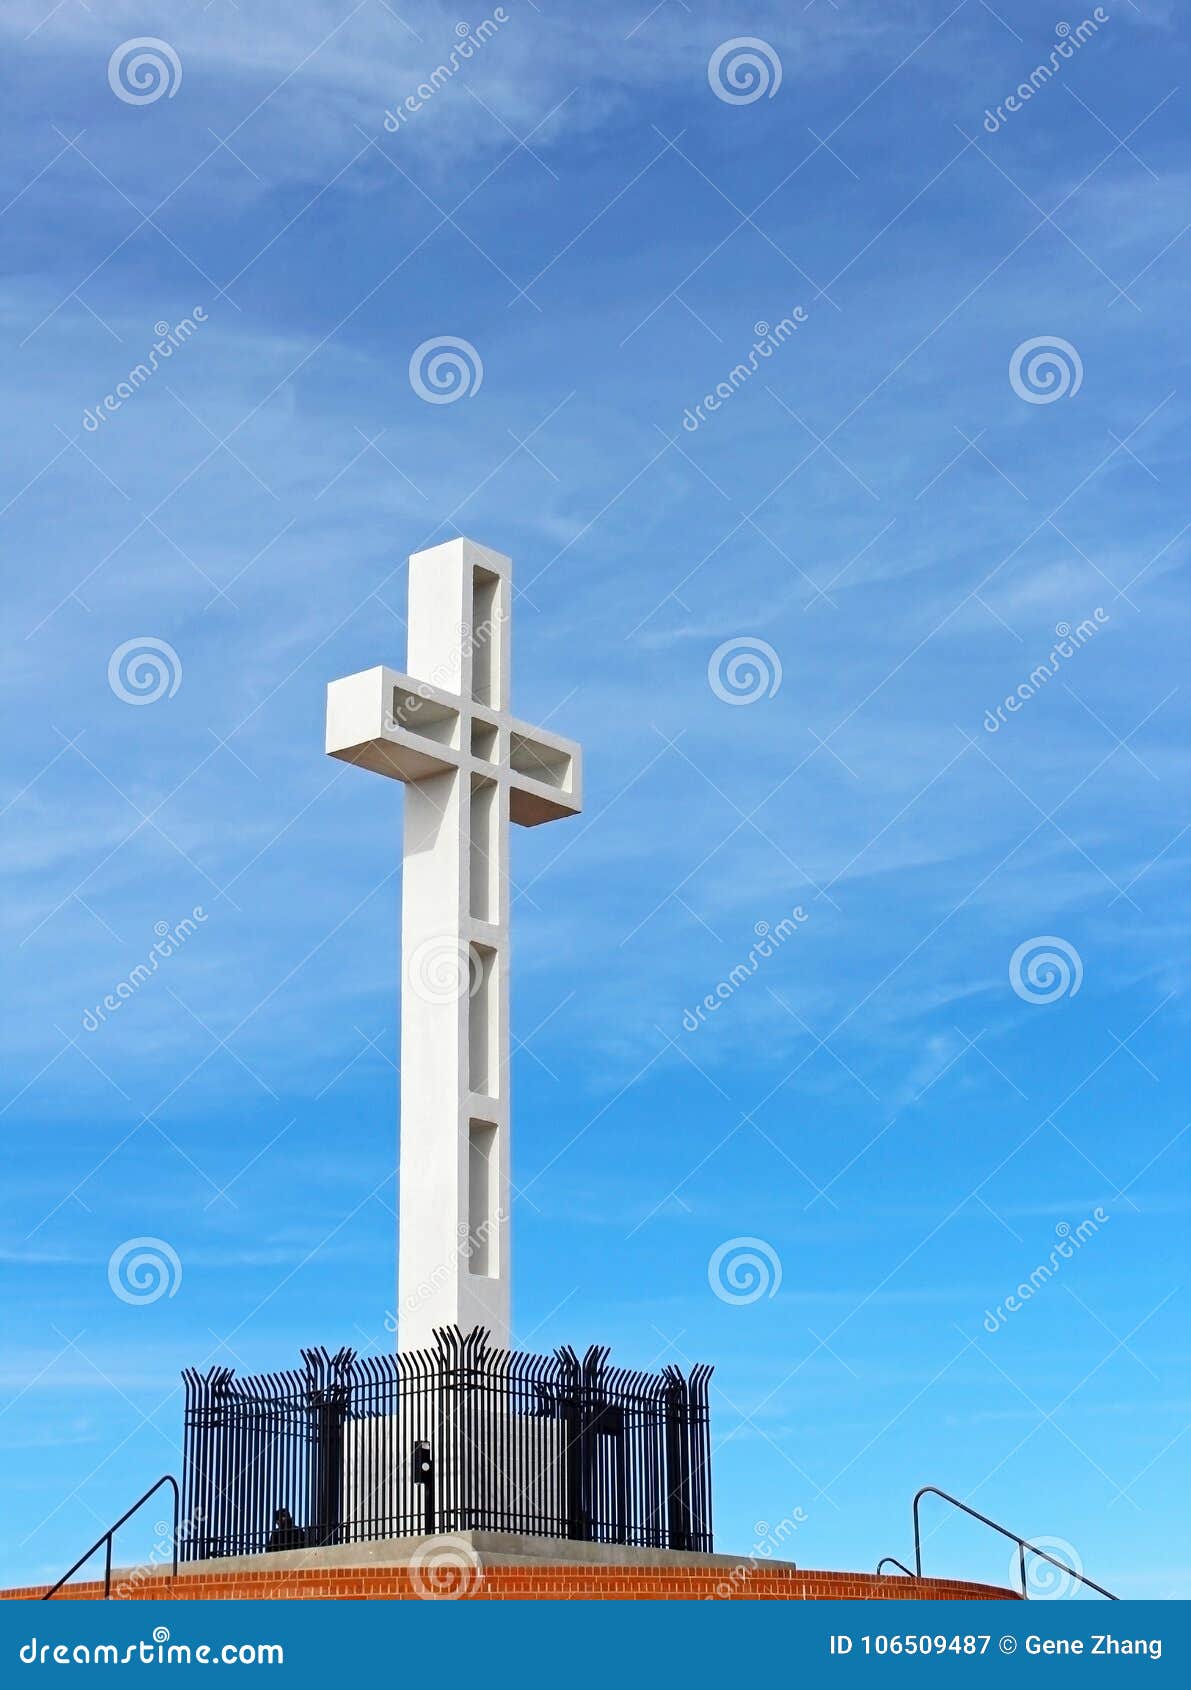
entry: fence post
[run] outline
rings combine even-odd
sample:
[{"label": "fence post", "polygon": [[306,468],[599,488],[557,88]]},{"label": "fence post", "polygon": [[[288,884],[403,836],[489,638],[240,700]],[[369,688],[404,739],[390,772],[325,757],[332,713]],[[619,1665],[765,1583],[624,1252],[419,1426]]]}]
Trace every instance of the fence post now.
[{"label": "fence post", "polygon": [[464,1529],[467,1520],[462,1511],[469,1503],[468,1484],[469,1465],[463,1421],[465,1405],[462,1375],[463,1337],[457,1326],[434,1329],[436,1347],[431,1382],[438,1432],[435,1451],[435,1532],[446,1532]]},{"label": "fence post", "polygon": [[228,1553],[225,1541],[227,1504],[225,1490],[228,1485],[231,1445],[227,1429],[226,1394],[235,1371],[225,1367],[212,1367],[205,1376],[192,1369],[184,1370],[186,1401],[184,1429],[184,1473],[187,1494],[186,1517],[204,1529],[188,1539],[185,1551],[187,1561]]},{"label": "fence post", "polygon": [[[601,1427],[606,1406],[605,1367],[610,1352],[607,1346],[590,1345],[585,1353],[582,1364],[581,1401],[581,1453],[585,1538],[589,1541],[605,1541],[610,1533],[611,1541],[621,1541],[621,1524],[616,1517],[617,1510],[614,1496],[605,1496],[601,1482],[600,1461]],[[607,1501],[606,1512],[600,1505]]]},{"label": "fence post", "polygon": [[[209,1397],[206,1381],[195,1369],[183,1369],[185,1397],[183,1443],[183,1477],[186,1517],[196,1520],[203,1515],[206,1498],[205,1468],[200,1451],[205,1451],[208,1434],[204,1423],[207,1418],[206,1408]],[[201,1555],[204,1549],[192,1534],[188,1539],[184,1552],[186,1560],[193,1559]]]},{"label": "fence post", "polygon": [[343,1463],[343,1427],[347,1412],[348,1390],[342,1379],[344,1351],[331,1360],[323,1349],[301,1351],[308,1375],[308,1401],[311,1411],[311,1472],[310,1521],[306,1547],[319,1547],[337,1542],[340,1527]]},{"label": "fence post", "polygon": [[691,1548],[710,1554],[713,1549],[711,1486],[711,1456],[709,1384],[713,1368],[705,1364],[698,1364],[692,1368],[687,1385],[687,1404],[690,1472]]},{"label": "fence post", "polygon": [[576,1352],[569,1346],[561,1346],[555,1352],[559,1373],[560,1412],[563,1423],[564,1449],[563,1463],[565,1492],[563,1515],[565,1519],[567,1539],[574,1541],[585,1541],[588,1537],[584,1492],[584,1417],[581,1399],[581,1368]]},{"label": "fence post", "polygon": [[692,1547],[690,1496],[691,1479],[688,1442],[686,1434],[689,1417],[686,1382],[680,1370],[673,1366],[662,1369],[665,1382],[663,1400],[665,1427],[668,1548],[686,1550]]},{"label": "fence post", "polygon": [[457,1364],[457,1394],[460,1431],[460,1460],[465,1479],[460,1529],[492,1529],[495,1493],[489,1467],[493,1459],[495,1430],[499,1416],[490,1364],[487,1329],[477,1326],[461,1338]]}]

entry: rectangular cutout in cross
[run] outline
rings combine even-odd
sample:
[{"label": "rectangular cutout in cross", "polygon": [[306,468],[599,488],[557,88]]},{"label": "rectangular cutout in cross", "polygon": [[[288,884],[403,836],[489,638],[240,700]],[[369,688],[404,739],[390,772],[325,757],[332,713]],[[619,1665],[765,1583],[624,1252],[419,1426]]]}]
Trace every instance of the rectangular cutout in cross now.
[{"label": "rectangular cutout in cross", "polygon": [[459,739],[459,711],[401,685],[394,685],[392,692],[390,727],[421,735],[438,743],[458,749]]},{"label": "rectangular cutout in cross", "polygon": [[499,983],[496,951],[491,947],[472,942],[469,948],[469,1085],[472,1093],[493,1098],[499,1095],[498,1053],[501,1048],[499,1024]]},{"label": "rectangular cutout in cross", "polygon": [[475,920],[495,924],[501,919],[499,904],[499,790],[496,782],[475,775],[472,780],[470,828],[470,913]]},{"label": "rectangular cutout in cross", "polygon": [[498,1187],[498,1127],[493,1123],[471,1118],[469,1126],[468,1167],[468,1269],[470,1273],[493,1278],[499,1273],[497,1228],[499,1219],[496,1198]]},{"label": "rectangular cutout in cross", "polygon": [[524,733],[513,731],[510,736],[510,765],[513,771],[563,791],[570,791],[572,757],[567,751]]},{"label": "rectangular cutout in cross", "polygon": [[501,686],[503,662],[503,627],[504,617],[500,576],[479,566],[473,568],[471,637],[472,653],[472,692],[474,701],[492,708],[501,709]]},{"label": "rectangular cutout in cross", "polygon": [[495,761],[497,756],[499,730],[496,724],[487,722],[476,717],[472,722],[471,733],[471,751],[473,756],[491,762]]}]

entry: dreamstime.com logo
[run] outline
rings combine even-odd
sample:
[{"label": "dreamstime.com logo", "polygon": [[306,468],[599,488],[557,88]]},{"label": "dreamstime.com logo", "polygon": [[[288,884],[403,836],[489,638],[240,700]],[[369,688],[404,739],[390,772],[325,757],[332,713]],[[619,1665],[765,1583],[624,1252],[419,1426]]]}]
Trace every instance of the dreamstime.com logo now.
[{"label": "dreamstime.com logo", "polygon": [[[455,1263],[443,1261],[413,1290],[402,1297],[399,1312],[387,1311],[384,1317],[384,1325],[387,1332],[394,1335],[399,1332],[401,1318],[415,1313],[451,1282],[455,1267]],[[499,1228],[508,1219],[507,1211],[499,1208],[494,1217],[473,1228],[461,1220],[456,1227],[456,1258],[469,1262],[478,1255],[482,1257],[487,1252],[490,1241],[499,1238]]]},{"label": "dreamstime.com logo", "polygon": [[153,704],[165,697],[172,698],[178,691],[182,677],[182,664],[178,653],[168,642],[152,636],[137,636],[123,643],[111,655],[108,665],[108,682],[115,696],[123,702],[138,706]]},{"label": "dreamstime.com logo", "polygon": [[[421,709],[425,703],[432,701],[432,689],[439,688],[448,691],[457,691],[459,683],[459,669],[457,664],[443,662],[436,665],[427,677],[414,679],[414,693],[402,695],[401,714],[394,709],[386,709],[382,723],[387,731],[394,731],[406,726],[406,717]],[[503,608],[475,626],[463,623],[461,629],[461,654],[468,651],[474,656],[495,640],[496,633],[510,618]]]},{"label": "dreamstime.com logo", "polygon": [[693,407],[688,406],[683,414],[682,428],[692,434],[747,382],[765,360],[769,359],[808,319],[805,309],[797,304],[787,317],[782,317],[774,326],[762,320],[754,325],[755,340],[745,360],[737,363],[722,380]]},{"label": "dreamstime.com logo", "polygon": [[708,80],[712,91],[722,102],[732,105],[749,105],[765,97],[773,98],[781,87],[782,67],[779,55],[769,43],[757,38],[742,37],[728,40],[715,49],[708,63]]},{"label": "dreamstime.com logo", "polygon": [[86,408],[83,414],[83,427],[93,434],[147,383],[165,361],[186,343],[209,318],[203,306],[196,306],[189,316],[172,325],[163,319],[153,326],[157,337],[146,359],[133,366],[126,377],[93,408]]},{"label": "dreamstime.com logo", "polygon": [[108,1280],[113,1293],[123,1302],[134,1305],[154,1303],[164,1296],[171,1298],[176,1295],[182,1280],[182,1264],[177,1252],[164,1240],[153,1237],[141,1237],[125,1241],[113,1252],[108,1264]]},{"label": "dreamstime.com logo", "polygon": [[712,654],[708,663],[708,679],[712,692],[723,702],[734,706],[749,705],[761,699],[775,696],[782,682],[783,672],[780,657],[769,643],[755,636],[736,636],[720,644]]},{"label": "dreamstime.com logo", "polygon": [[782,1282],[782,1265],[776,1250],[765,1240],[754,1237],[737,1237],[722,1243],[712,1254],[708,1263],[708,1282],[717,1299],[729,1304],[745,1305],[776,1296]]},{"label": "dreamstime.com logo", "polygon": [[409,363],[409,380],[414,393],[426,402],[438,405],[451,404],[462,398],[473,397],[481,388],[483,377],[483,362],[477,349],[467,340],[452,336],[439,336],[424,341],[414,350]]},{"label": "dreamstime.com logo", "polygon": [[279,1643],[176,1644],[170,1641],[171,1634],[168,1626],[154,1626],[150,1639],[121,1645],[113,1643],[38,1643],[36,1636],[18,1650],[18,1658],[23,1665],[108,1665],[139,1664],[163,1666],[201,1664],[284,1665],[284,1646]]},{"label": "dreamstime.com logo", "polygon": [[394,109],[385,109],[384,128],[388,133],[395,133],[454,77],[482,46],[495,35],[500,27],[509,21],[509,15],[502,6],[496,6],[491,17],[483,20],[474,29],[465,21],[455,25],[457,41],[444,62],[439,63],[426,79]]},{"label": "dreamstime.com logo", "polygon": [[135,965],[124,978],[92,1008],[85,1010],[81,1022],[85,1031],[94,1032],[139,991],[157,972],[161,962],[170,958],[209,916],[202,906],[196,905],[189,916],[171,926],[166,920],[160,920],[154,924],[155,939],[150,949],[147,961]]},{"label": "dreamstime.com logo", "polygon": [[1066,621],[1056,624],[1056,642],[1047,659],[1035,666],[1028,678],[994,708],[986,711],[983,723],[984,730],[991,734],[997,733],[1002,725],[1008,725],[1008,714],[1017,714],[1060,670],[1110,619],[1108,612],[1097,606],[1091,618],[1085,618],[1074,627]]},{"label": "dreamstime.com logo", "polygon": [[712,1599],[724,1600],[738,1597],[749,1581],[750,1575],[762,1564],[773,1559],[779,1552],[787,1549],[789,1542],[801,1525],[807,1523],[809,1517],[801,1507],[796,1507],[773,1526],[765,1520],[755,1522],[754,1528],[756,1540],[747,1557],[736,1563],[716,1585]]},{"label": "dreamstime.com logo", "polygon": [[1054,25],[1056,41],[1047,61],[1040,62],[1026,79],[996,108],[986,108],[983,125],[988,134],[995,134],[1008,120],[1007,114],[1016,114],[1058,73],[1064,61],[1070,59],[1083,44],[1094,36],[1102,25],[1109,21],[1109,15],[1102,6],[1096,6],[1091,18],[1086,18],[1074,28],[1065,21]]},{"label": "dreamstime.com logo", "polygon": [[477,1554],[464,1539],[439,1539],[415,1552],[409,1563],[411,1586],[420,1599],[455,1600],[470,1596],[483,1580],[483,1571]]},{"label": "dreamstime.com logo", "polygon": [[809,919],[801,904],[775,924],[762,920],[755,924],[756,943],[752,945],[743,961],[734,964],[725,977],[695,1006],[684,1011],[681,1024],[685,1032],[693,1033],[706,1023],[707,1016],[714,1013],[757,973],[761,963],[769,959],[783,942]]},{"label": "dreamstime.com logo", "polygon": [[108,68],[109,86],[118,99],[129,105],[142,106],[154,103],[164,96],[173,99],[182,84],[182,65],[176,50],[168,43],[158,38],[144,37],[131,39],[116,47],[110,58]]},{"label": "dreamstime.com logo", "polygon": [[1045,1262],[1038,1264],[1024,1280],[993,1309],[986,1309],[983,1326],[990,1335],[1000,1330],[1010,1316],[1020,1311],[1061,1269],[1112,1217],[1101,1206],[1097,1206],[1092,1213],[1073,1228],[1068,1221],[1060,1221],[1055,1227],[1056,1243],[1051,1249]]},{"label": "dreamstime.com logo", "polygon": [[1009,363],[1009,381],[1014,393],[1023,400],[1034,405],[1047,405],[1065,397],[1074,397],[1081,388],[1084,373],[1082,361],[1076,347],[1060,336],[1042,335],[1024,341],[1015,348]]},{"label": "dreamstime.com logo", "polygon": [[1010,960],[1008,974],[1013,991],[1024,1001],[1033,1004],[1050,1004],[1063,997],[1073,997],[1079,992],[1083,978],[1082,959],[1074,946],[1064,939],[1053,935],[1043,935],[1026,940],[1016,948]]},{"label": "dreamstime.com logo", "polygon": [[202,1508],[196,1508],[190,1517],[181,1521],[176,1533],[171,1522],[162,1519],[154,1523],[155,1540],[146,1559],[131,1569],[115,1588],[117,1598],[128,1599],[137,1595],[144,1584],[160,1574],[163,1567],[172,1563],[175,1553],[198,1536],[206,1517]]}]

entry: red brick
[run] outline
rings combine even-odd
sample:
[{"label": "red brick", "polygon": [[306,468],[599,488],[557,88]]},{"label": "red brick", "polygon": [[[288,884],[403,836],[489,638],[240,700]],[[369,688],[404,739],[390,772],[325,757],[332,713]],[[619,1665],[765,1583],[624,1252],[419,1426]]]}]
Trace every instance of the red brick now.
[{"label": "red brick", "polygon": [[[735,1572],[731,1567],[543,1566],[485,1566],[482,1579],[460,1596],[467,1600],[733,1600],[928,1599],[1017,1599],[1008,1589],[947,1579],[914,1579],[863,1574],[752,1567]],[[172,1598],[207,1600],[262,1598],[278,1600],[413,1600],[422,1596],[409,1568],[398,1566],[308,1568],[276,1573],[267,1568],[252,1572],[211,1572],[175,1581],[161,1574],[140,1581],[122,1600],[160,1600]],[[102,1585],[92,1582],[65,1586],[57,1599],[92,1600],[102,1597]],[[46,1586],[0,1591],[0,1599],[32,1599],[41,1596]]]}]

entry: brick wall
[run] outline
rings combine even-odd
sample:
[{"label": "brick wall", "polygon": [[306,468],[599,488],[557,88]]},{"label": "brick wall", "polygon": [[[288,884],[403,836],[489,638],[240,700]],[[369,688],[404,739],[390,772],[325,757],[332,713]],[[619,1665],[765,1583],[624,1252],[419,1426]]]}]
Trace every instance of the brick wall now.
[{"label": "brick wall", "polygon": [[[338,1567],[183,1575],[176,1582],[157,1573],[125,1588],[127,1599],[290,1599],[409,1600],[429,1597],[510,1600],[703,1600],[707,1599],[788,1600],[859,1599],[1017,1599],[1011,1590],[944,1579],[914,1580],[865,1574],[768,1568],[581,1567],[523,1564],[444,1570],[442,1586],[435,1587],[432,1574],[403,1566]],[[103,1597],[101,1584],[82,1583],[65,1587],[55,1599],[92,1600]],[[1,1591],[0,1599],[37,1598],[47,1586]]]}]

